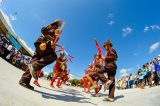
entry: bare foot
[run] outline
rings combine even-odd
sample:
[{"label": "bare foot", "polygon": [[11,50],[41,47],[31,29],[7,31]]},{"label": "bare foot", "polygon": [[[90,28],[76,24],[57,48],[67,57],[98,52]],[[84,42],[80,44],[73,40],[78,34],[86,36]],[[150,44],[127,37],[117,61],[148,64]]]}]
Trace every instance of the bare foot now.
[{"label": "bare foot", "polygon": [[32,83],[39,87],[41,87],[37,80],[36,80]]},{"label": "bare foot", "polygon": [[105,101],[114,102],[114,99],[112,98],[106,97],[108,98],[106,98],[102,101]]},{"label": "bare foot", "polygon": [[52,88],[56,88],[54,86],[50,84],[51,89]]}]

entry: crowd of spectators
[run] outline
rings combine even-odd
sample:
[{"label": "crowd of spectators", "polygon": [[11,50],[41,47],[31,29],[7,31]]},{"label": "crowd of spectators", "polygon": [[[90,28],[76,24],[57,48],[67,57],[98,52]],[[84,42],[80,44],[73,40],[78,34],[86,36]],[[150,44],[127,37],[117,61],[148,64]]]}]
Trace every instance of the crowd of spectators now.
[{"label": "crowd of spectators", "polygon": [[151,62],[149,63],[144,64],[142,67],[143,68],[138,69],[137,73],[135,75],[129,74],[131,75],[124,76],[119,80],[118,80],[117,84],[117,88],[122,89],[138,88],[140,88],[144,89],[146,86],[151,87],[160,85],[160,56],[159,54],[157,58],[153,58]]},{"label": "crowd of spectators", "polygon": [[17,50],[6,37],[5,35],[1,34],[0,37],[0,57],[1,57],[10,63],[19,68],[23,70],[25,70],[26,67],[29,63],[31,59],[31,57],[24,55]]}]

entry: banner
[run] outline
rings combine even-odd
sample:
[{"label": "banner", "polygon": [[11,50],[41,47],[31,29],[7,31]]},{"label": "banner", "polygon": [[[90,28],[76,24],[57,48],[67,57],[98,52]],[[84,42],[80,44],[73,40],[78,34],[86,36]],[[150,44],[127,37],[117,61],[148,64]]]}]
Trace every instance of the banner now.
[{"label": "banner", "polygon": [[6,36],[14,47],[18,50],[22,47],[21,46],[10,33],[6,33]]}]

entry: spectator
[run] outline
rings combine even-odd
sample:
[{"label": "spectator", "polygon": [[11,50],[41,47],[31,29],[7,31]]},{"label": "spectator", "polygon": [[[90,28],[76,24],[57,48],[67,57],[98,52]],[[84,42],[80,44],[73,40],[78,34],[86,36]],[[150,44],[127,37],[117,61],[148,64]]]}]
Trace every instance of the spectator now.
[{"label": "spectator", "polygon": [[26,65],[28,65],[30,63],[31,59],[32,58],[26,57],[27,58],[26,61]]},{"label": "spectator", "polygon": [[157,60],[157,66],[158,64],[157,69],[158,67],[157,71],[158,77],[160,81],[160,55],[158,55]]},{"label": "spectator", "polygon": [[19,69],[20,68],[21,56],[22,56],[21,53],[18,53],[18,56],[16,60],[16,65]]},{"label": "spectator", "polygon": [[12,63],[15,65],[16,65],[16,62],[18,58],[19,52],[17,52],[19,51],[15,52]]},{"label": "spectator", "polygon": [[148,63],[146,63],[147,76],[148,85],[151,87],[152,85],[152,73],[151,75],[152,68],[150,64]]},{"label": "spectator", "polygon": [[160,54],[159,54],[157,59],[160,64]]},{"label": "spectator", "polygon": [[129,88],[133,88],[133,77],[131,73],[129,76]]},{"label": "spectator", "polygon": [[10,62],[11,62],[11,58],[13,46],[11,44],[7,47],[7,51],[8,55],[6,57],[7,61]]},{"label": "spectator", "polygon": [[155,57],[152,61],[154,65],[155,70],[154,75],[154,82],[156,86],[159,85],[159,78],[158,73],[159,75],[160,67],[158,62]]},{"label": "spectator", "polygon": [[27,64],[28,64],[30,60],[28,56],[28,61],[26,57],[25,59],[25,55],[19,53],[13,45],[11,45],[11,43],[7,40],[6,36],[4,36],[0,31],[0,55],[3,59],[7,59],[6,60],[19,68],[21,68],[23,70],[25,69]]},{"label": "spectator", "polygon": [[134,81],[135,87],[138,87],[138,75],[135,75],[134,77]]},{"label": "spectator", "polygon": [[3,52],[3,43],[1,35],[0,38],[0,55],[1,57],[4,53]]},{"label": "spectator", "polygon": [[139,84],[139,87],[142,89],[144,89],[144,85],[143,78],[144,78],[143,73],[141,69],[138,70],[139,82],[138,80]]},{"label": "spectator", "polygon": [[129,87],[129,77],[127,75],[125,79],[126,83],[126,89],[130,88]]},{"label": "spectator", "polygon": [[7,49],[8,45],[6,41],[3,40],[3,45],[4,51],[3,49],[4,53],[3,58],[5,59],[8,54],[7,50],[8,51]]},{"label": "spectator", "polygon": [[147,78],[148,78],[147,74],[146,65],[143,65],[142,74],[143,74],[143,78],[145,86],[147,85]]}]

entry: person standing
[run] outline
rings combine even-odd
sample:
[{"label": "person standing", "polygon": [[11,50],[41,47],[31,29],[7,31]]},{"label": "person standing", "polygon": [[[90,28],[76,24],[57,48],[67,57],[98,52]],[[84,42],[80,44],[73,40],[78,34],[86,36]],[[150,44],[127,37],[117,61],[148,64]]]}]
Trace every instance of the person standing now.
[{"label": "person standing", "polygon": [[131,73],[129,76],[129,88],[133,88],[133,77]]},{"label": "person standing", "polygon": [[146,66],[148,79],[147,79],[149,87],[152,87],[152,74],[151,73],[152,69],[150,64],[148,63],[146,63]]},{"label": "person standing", "polygon": [[147,82],[148,78],[146,65],[143,65],[142,72],[144,77],[143,78],[145,86],[147,85]]},{"label": "person standing", "polygon": [[139,79],[138,84],[139,82],[138,86],[139,85],[138,87],[142,89],[144,89],[144,79],[143,81],[144,76],[142,71],[143,70],[139,69],[137,74],[138,74]]},{"label": "person standing", "polygon": [[109,38],[104,44],[104,48],[105,48],[107,53],[105,57],[102,57],[102,58],[105,62],[105,71],[108,75],[108,78],[111,83],[110,82],[109,89],[109,96],[103,100],[106,100],[112,102],[114,101],[115,84],[115,78],[117,67],[116,62],[118,57],[117,53],[113,47],[112,43],[111,42]]},{"label": "person standing", "polygon": [[157,70],[157,72],[159,80],[160,82],[160,59],[160,55],[158,55],[157,60],[157,64],[158,66],[156,67],[159,67]]},{"label": "person standing", "polygon": [[[53,85],[55,81],[59,75],[59,73],[61,65],[64,65],[67,61],[65,57],[65,54],[62,52],[61,52],[59,57],[56,59],[56,63],[53,68],[54,75],[50,83],[50,85],[53,89],[54,87],[54,85]],[[58,82],[57,87],[61,87],[59,86],[60,80],[60,79],[58,79]]]},{"label": "person standing", "polygon": [[154,82],[156,86],[159,85],[159,75],[158,75],[160,71],[160,67],[159,63],[156,59],[155,57],[152,61],[154,65],[155,71],[154,75],[155,73],[154,78]]},{"label": "person standing", "polygon": [[126,76],[125,79],[126,85],[126,89],[130,88],[129,87],[129,76]]},{"label": "person standing", "polygon": [[[97,70],[95,74],[97,75],[99,79],[104,85],[104,90],[105,92],[108,87],[109,89],[109,96],[103,100],[106,101],[113,102],[114,100],[115,84],[115,78],[117,67],[116,63],[118,56],[116,51],[115,51],[111,42],[109,38],[104,44],[105,45],[103,45],[106,51],[107,52],[105,57],[101,57],[104,62],[105,62],[105,66],[99,70]],[[105,75],[103,74],[107,73],[108,77],[107,79]],[[91,79],[90,81],[93,83],[93,82]]]}]

